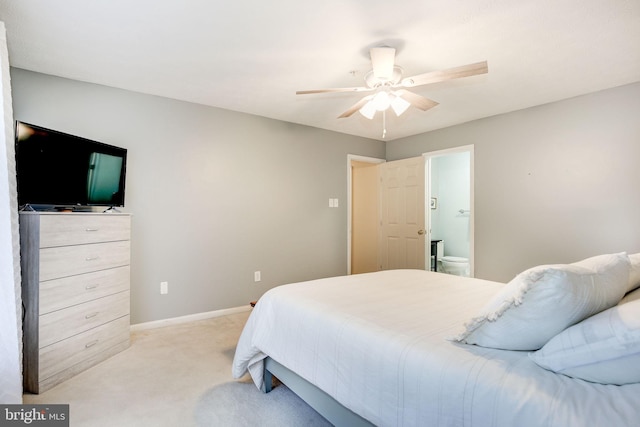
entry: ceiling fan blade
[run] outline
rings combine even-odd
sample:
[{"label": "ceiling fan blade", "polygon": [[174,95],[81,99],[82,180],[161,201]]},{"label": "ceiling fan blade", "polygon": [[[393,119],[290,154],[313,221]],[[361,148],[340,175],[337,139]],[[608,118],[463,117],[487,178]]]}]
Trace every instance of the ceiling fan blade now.
[{"label": "ceiling fan blade", "polygon": [[370,49],[370,53],[373,71],[375,77],[380,79],[389,80],[393,74],[396,48],[386,47],[374,47]]},{"label": "ceiling fan blade", "polygon": [[420,110],[425,111],[440,104],[425,97],[403,89],[397,91],[396,91],[395,90],[394,94],[404,99]]},{"label": "ceiling fan blade", "polygon": [[346,87],[344,88],[330,88],[326,89],[310,90],[296,91],[296,95],[311,94],[328,93],[351,92],[365,92],[373,90],[372,88],[362,87]]},{"label": "ceiling fan blade", "polygon": [[475,63],[443,70],[431,72],[405,78],[401,81],[400,86],[409,87],[435,83],[448,80],[472,76],[475,75],[484,74],[488,72],[488,66],[486,61]]},{"label": "ceiling fan blade", "polygon": [[372,97],[373,96],[366,96],[363,98],[340,115],[338,118],[345,118],[349,117],[357,111],[361,109]]}]

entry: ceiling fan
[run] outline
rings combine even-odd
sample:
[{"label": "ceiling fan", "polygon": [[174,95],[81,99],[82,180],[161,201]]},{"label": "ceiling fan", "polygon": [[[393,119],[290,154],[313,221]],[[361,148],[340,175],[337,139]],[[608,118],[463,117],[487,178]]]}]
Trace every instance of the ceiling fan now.
[{"label": "ceiling fan", "polygon": [[403,69],[395,64],[395,48],[384,46],[370,48],[370,53],[372,68],[364,77],[366,86],[297,91],[296,95],[344,92],[375,92],[364,97],[337,118],[344,118],[349,117],[357,111],[369,119],[373,119],[377,111],[385,112],[390,106],[398,117],[411,106],[424,111],[434,107],[439,103],[405,89],[418,86],[436,83],[448,80],[488,73],[488,67],[486,61],[465,65],[444,70],[430,72],[409,77],[403,78]]}]

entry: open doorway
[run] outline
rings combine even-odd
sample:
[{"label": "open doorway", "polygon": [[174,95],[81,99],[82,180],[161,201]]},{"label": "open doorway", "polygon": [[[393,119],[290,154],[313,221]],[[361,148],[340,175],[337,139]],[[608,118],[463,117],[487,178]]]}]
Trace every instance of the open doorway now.
[{"label": "open doorway", "polygon": [[348,155],[348,259],[347,274],[354,274],[375,271],[379,270],[378,250],[379,228],[379,183],[377,165],[386,161],[382,159],[353,155]]},{"label": "open doorway", "polygon": [[428,224],[430,243],[427,248],[428,252],[427,258],[432,270],[465,276],[474,276],[474,225],[473,208],[474,200],[473,187],[473,145],[423,154],[426,160],[427,213],[425,217]]},{"label": "open doorway", "polygon": [[425,196],[425,158],[420,156],[388,162],[373,160],[351,159],[349,163],[349,215],[348,274],[356,274],[391,269],[410,268],[425,269]]}]

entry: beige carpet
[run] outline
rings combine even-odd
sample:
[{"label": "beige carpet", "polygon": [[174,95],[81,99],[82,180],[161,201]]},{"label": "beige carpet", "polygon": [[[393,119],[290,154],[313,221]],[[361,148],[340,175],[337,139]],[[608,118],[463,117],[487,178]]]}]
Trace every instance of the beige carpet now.
[{"label": "beige carpet", "polygon": [[[231,365],[238,338],[250,312],[236,314],[172,326],[141,331],[133,333],[130,348],[40,395],[24,394],[24,403],[61,403],[70,404],[70,416],[71,426],[83,427],[88,426],[195,426],[207,424],[203,404],[207,399],[211,400],[214,392],[221,385],[235,381],[231,375]],[[247,383],[251,381],[248,376],[240,381]]]}]

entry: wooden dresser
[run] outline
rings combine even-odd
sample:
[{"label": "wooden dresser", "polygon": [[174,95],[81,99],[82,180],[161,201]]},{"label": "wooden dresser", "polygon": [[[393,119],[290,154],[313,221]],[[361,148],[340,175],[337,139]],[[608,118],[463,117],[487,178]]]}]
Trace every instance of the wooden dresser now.
[{"label": "wooden dresser", "polygon": [[20,227],[22,284],[22,296],[24,308],[23,337],[23,363],[24,391],[40,393],[128,347],[130,336],[130,240],[131,218],[128,214],[20,212]]}]

